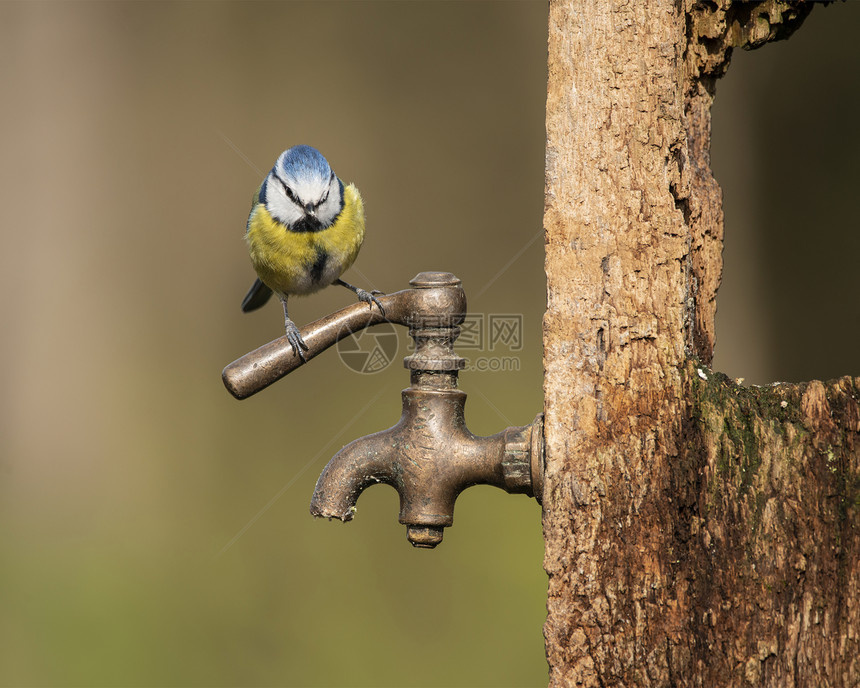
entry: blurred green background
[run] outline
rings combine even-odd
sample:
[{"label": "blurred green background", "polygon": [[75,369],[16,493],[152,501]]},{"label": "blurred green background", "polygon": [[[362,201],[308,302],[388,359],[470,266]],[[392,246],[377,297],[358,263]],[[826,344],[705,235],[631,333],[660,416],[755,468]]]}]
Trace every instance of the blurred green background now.
[{"label": "blurred green background", "polygon": [[[317,476],[340,445],[395,423],[408,377],[397,360],[374,376],[352,372],[332,350],[257,397],[237,403],[221,387],[223,365],[283,332],[277,306],[244,316],[237,306],[254,276],[241,238],[251,194],[283,148],[307,142],[321,149],[343,180],[357,182],[368,209],[368,238],[348,281],[388,291],[401,289],[421,270],[450,270],[462,278],[474,314],[523,314],[523,350],[484,352],[515,357],[517,371],[464,373],[470,429],[482,435],[531,420],[542,407],[541,318],[545,303],[542,240],[546,3],[526,2],[111,3],[0,3],[2,288],[4,382],[0,418],[0,685],[79,686],[538,686],[547,681],[541,630],[546,608],[539,505],[491,488],[471,488],[458,499],[455,525],[435,552],[414,550],[406,541],[394,490],[378,486],[360,499],[357,519],[348,525],[316,521],[306,511]],[[715,105],[713,165],[726,193],[726,273],[720,299],[716,367],[752,382],[858,373],[853,344],[860,326],[856,262],[858,58],[854,49],[860,6],[818,8],[793,40],[736,56]],[[335,288],[292,304],[293,319],[302,324],[353,302],[348,292]]]}]

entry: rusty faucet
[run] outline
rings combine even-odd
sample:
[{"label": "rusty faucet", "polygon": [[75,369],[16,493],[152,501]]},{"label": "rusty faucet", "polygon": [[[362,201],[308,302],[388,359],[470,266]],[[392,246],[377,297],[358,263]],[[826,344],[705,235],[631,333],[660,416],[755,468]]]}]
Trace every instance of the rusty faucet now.
[{"label": "rusty faucet", "polygon": [[[444,528],[452,525],[455,499],[467,487],[479,484],[495,485],[511,493],[522,493],[541,501],[543,482],[543,436],[542,413],[530,425],[511,427],[489,437],[474,436],[466,427],[464,416],[466,393],[458,389],[458,374],[466,362],[453,351],[466,311],[466,298],[459,279],[449,272],[422,272],[410,281],[412,288],[379,297],[386,315],[357,303],[314,322],[301,331],[308,348],[304,355],[307,361],[352,332],[388,321],[409,327],[416,350],[403,361],[410,374],[410,387],[402,391],[403,412],[398,423],[389,429],[353,441],[332,458],[319,479],[309,508],[314,516],[351,521],[359,495],[369,486],[381,482],[392,486],[400,493],[400,522],[406,526],[408,540],[416,547],[433,548],[442,540]],[[225,386],[238,400],[249,397],[305,363],[295,354],[284,336],[227,365],[222,374]]]}]

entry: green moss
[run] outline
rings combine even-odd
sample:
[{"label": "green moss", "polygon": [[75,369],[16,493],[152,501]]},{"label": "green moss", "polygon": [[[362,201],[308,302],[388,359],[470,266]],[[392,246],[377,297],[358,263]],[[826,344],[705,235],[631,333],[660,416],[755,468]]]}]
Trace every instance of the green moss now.
[{"label": "green moss", "polygon": [[[760,529],[770,489],[768,480],[759,479],[762,463],[761,451],[765,445],[785,471],[792,472],[799,457],[810,454],[812,442],[802,407],[803,395],[808,388],[807,384],[781,384],[764,387],[741,387],[722,374],[713,372],[697,361],[689,361],[686,368],[692,432],[700,435],[703,447],[715,441],[716,470],[709,483],[704,515],[713,509],[720,512],[726,508],[729,500],[744,500],[749,510],[748,536],[743,543],[748,556],[754,556],[754,542]],[[856,522],[860,508],[860,472],[851,470],[841,434],[837,433],[817,456],[818,466],[838,497],[838,514],[830,540],[838,549]],[[837,383],[824,383],[835,421],[840,425],[845,403],[855,403],[860,393],[853,378],[848,385],[844,380]],[[855,393],[853,402],[836,389]],[[851,431],[845,426],[841,432]]]},{"label": "green moss", "polygon": [[832,474],[836,475],[839,471],[839,463],[833,450],[833,446],[828,446],[825,454],[826,458],[826,462],[828,469]]},{"label": "green moss", "polygon": [[[728,381],[725,376],[715,375],[707,386],[709,401],[708,416],[711,420],[708,424],[708,429],[712,431],[713,426],[720,425],[725,438],[731,443],[728,447],[726,442],[721,442],[718,469],[727,479],[732,480],[737,466],[740,482],[740,495],[749,490],[761,464],[758,438],[755,426],[756,415],[748,404],[738,403],[737,397],[739,388]],[[698,387],[704,388],[707,381],[702,380]],[[721,421],[718,425],[713,418],[718,416]]]},{"label": "green moss", "polygon": [[[776,434],[784,436],[786,431],[782,421],[790,412],[782,390],[771,388],[743,388],[721,373],[714,373],[697,362],[687,368],[694,410],[691,416],[696,419],[700,431],[717,443],[716,472],[708,486],[708,507],[717,506],[723,499],[726,484],[734,485],[737,491],[733,499],[749,499],[750,515],[749,527],[752,535],[758,532],[767,498],[766,493],[757,489],[757,478],[762,465],[761,442],[762,422],[770,424]],[[754,556],[751,537],[747,542],[747,555]]]}]

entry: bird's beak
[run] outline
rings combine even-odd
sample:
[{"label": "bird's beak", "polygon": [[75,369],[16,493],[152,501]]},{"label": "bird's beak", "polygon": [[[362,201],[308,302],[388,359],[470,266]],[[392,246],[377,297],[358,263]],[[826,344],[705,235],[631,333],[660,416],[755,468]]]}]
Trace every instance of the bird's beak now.
[{"label": "bird's beak", "polygon": [[311,203],[307,203],[304,207],[306,214],[312,217],[315,217],[315,212],[314,205]]}]

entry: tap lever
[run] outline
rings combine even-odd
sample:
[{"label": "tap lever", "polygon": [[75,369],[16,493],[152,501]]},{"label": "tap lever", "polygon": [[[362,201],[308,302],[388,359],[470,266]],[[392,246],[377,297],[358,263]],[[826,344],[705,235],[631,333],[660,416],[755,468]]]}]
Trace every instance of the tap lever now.
[{"label": "tap lever", "polygon": [[444,327],[454,328],[464,320],[466,303],[460,280],[450,273],[438,272],[422,272],[410,281],[412,288],[376,297],[384,310],[384,315],[376,308],[368,308],[366,303],[353,304],[301,328],[301,335],[308,347],[304,361],[294,352],[285,335],[264,345],[233,362],[223,369],[222,378],[227,390],[238,399],[244,399],[258,392],[285,376],[340,340],[359,330],[386,322],[402,325],[415,330]]},{"label": "tap lever", "polygon": [[391,322],[392,309],[386,301],[394,298],[402,292],[378,298],[385,306],[387,316],[383,316],[376,308],[370,310],[365,303],[356,303],[315,321],[301,329],[301,335],[308,348],[304,353],[304,361],[295,353],[286,336],[280,337],[243,356],[225,367],[222,373],[222,379],[229,392],[237,399],[248,398],[285,376],[342,339],[359,330],[386,322]]}]

